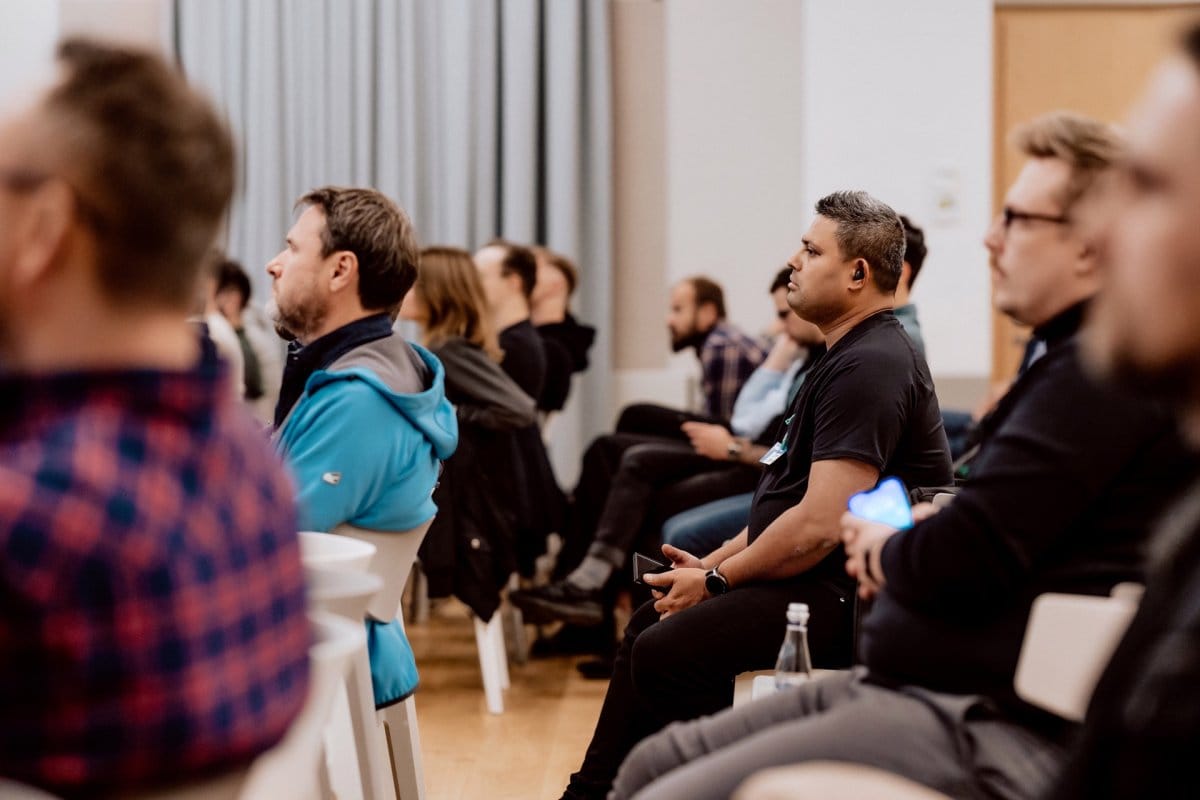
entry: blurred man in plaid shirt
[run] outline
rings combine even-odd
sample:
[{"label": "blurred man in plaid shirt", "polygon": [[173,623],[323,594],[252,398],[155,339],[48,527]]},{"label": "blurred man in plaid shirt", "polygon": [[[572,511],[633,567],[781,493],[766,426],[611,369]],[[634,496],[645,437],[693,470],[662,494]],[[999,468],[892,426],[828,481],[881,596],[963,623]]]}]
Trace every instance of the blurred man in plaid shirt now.
[{"label": "blurred man in plaid shirt", "polygon": [[309,638],[291,488],[268,443],[225,391],[226,373],[214,350],[186,321],[201,267],[232,195],[234,158],[231,137],[210,106],[158,57],[73,39],[59,47],[59,73],[39,94],[0,115],[0,535],[0,778],[36,785],[67,797],[121,793],[196,779],[239,767],[279,740],[305,700]]}]

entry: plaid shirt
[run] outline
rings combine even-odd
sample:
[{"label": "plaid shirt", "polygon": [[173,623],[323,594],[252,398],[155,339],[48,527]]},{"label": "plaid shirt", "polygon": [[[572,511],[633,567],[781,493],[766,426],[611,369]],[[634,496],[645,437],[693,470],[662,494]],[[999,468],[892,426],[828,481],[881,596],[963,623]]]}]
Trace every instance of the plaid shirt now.
[{"label": "plaid shirt", "polygon": [[766,359],[767,351],[761,342],[743,333],[728,323],[722,322],[716,325],[706,337],[700,353],[702,368],[702,388],[705,404],[705,413],[715,418],[726,420],[731,419],[736,398],[743,385],[756,368]]},{"label": "plaid shirt", "polygon": [[0,775],[74,797],[180,780],[243,764],[279,740],[306,697],[309,634],[291,488],[263,435],[231,400],[211,344],[196,368],[182,373],[141,370],[0,377]]}]

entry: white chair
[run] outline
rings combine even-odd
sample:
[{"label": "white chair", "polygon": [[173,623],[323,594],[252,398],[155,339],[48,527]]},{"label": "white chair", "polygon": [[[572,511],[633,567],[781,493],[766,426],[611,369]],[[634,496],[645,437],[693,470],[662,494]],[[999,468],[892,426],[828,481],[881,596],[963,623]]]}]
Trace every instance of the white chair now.
[{"label": "white chair", "polygon": [[[239,800],[273,800],[284,797],[300,800],[311,800],[321,793],[317,790],[323,783],[320,766],[323,762],[323,733],[329,721],[335,696],[347,674],[354,654],[365,649],[365,632],[359,614],[349,619],[326,611],[311,611],[310,618],[314,633],[314,643],[310,648],[310,678],[308,696],[304,707],[284,738],[276,747],[259,757],[252,766],[247,780],[239,795]],[[332,573],[335,577],[358,579],[359,585],[374,593],[378,588],[377,579],[367,574]]]},{"label": "white chair", "polygon": [[369,543],[346,538],[338,539],[322,532],[303,531],[298,534],[301,548],[302,562],[307,566],[358,571],[367,571],[376,552],[375,547]]},{"label": "white chair", "polygon": [[1102,597],[1049,593],[1039,596],[1034,602],[1017,666],[1014,687],[1019,697],[1068,720],[1082,721],[1097,681],[1136,612],[1138,601],[1124,583],[1115,589],[1112,596]]},{"label": "white chair", "polygon": [[[365,798],[397,797],[401,800],[422,800],[425,796],[422,764],[414,698],[410,697],[381,710],[375,710],[369,663],[363,658],[352,672],[351,715],[354,722]],[[383,580],[383,588],[369,601],[366,612],[379,621],[399,620],[402,626],[401,599],[420,545],[433,519],[415,529],[402,532],[369,531],[345,525],[335,527],[334,534],[376,546],[377,554],[368,569]]]},{"label": "white chair", "polygon": [[[1109,597],[1046,593],[1034,599],[1014,678],[1015,692],[1025,701],[1072,721],[1082,721],[1095,686],[1136,611],[1142,588],[1135,584],[1118,584]],[[815,762],[760,771],[748,779],[733,796],[739,800],[947,800],[942,794],[890,773],[861,765],[827,762]]]}]

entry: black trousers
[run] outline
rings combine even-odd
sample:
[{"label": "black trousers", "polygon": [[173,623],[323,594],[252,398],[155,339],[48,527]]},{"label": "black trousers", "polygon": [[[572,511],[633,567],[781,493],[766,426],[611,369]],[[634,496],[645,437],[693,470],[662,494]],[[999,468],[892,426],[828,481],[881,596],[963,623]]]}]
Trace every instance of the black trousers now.
[{"label": "black trousers", "polygon": [[[807,602],[810,608],[809,645],[815,666],[838,669],[850,664],[852,625],[852,587],[845,581],[805,574],[787,580],[740,587],[661,621],[651,602],[635,611],[616,656],[613,673],[597,725],[580,771],[573,774],[565,798],[605,798],[624,758],[639,741],[674,721],[687,720],[716,712],[732,704],[734,678],[744,671],[772,668],[786,630],[786,609],[789,602]],[[839,558],[840,549],[829,557]]]},{"label": "black trousers", "polygon": [[657,496],[664,488],[701,474],[718,473],[728,478],[727,482],[708,484],[709,494],[693,497],[696,505],[726,496],[724,489],[731,486],[738,494],[748,482],[752,487],[760,476],[757,467],[715,460],[696,453],[690,444],[660,441],[633,444],[622,453],[617,471],[612,480],[607,499],[597,524],[594,543],[589,548],[590,553],[609,562],[618,570],[627,562],[632,546],[637,542]]}]

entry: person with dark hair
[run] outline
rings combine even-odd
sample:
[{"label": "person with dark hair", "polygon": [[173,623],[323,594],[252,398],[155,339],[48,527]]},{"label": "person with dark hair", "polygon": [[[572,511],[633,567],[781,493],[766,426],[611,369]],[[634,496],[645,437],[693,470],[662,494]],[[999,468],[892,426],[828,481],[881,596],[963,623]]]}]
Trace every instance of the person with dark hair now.
[{"label": "person with dark hair", "polygon": [[500,347],[505,354],[501,366],[531,398],[540,398],[546,378],[546,358],[542,342],[530,319],[530,301],[537,279],[537,265],[535,255],[528,248],[497,239],[474,254],[474,260],[480,276],[493,326],[498,332]]},{"label": "person with dark hair", "polygon": [[595,328],[580,324],[570,312],[570,300],[578,283],[578,273],[574,264],[563,255],[543,247],[534,247],[537,263],[537,278],[531,298],[531,320],[542,338],[547,358],[547,377],[538,401],[539,411],[550,412],[561,410],[565,405],[571,386],[571,376],[588,368],[588,353],[595,339]]},{"label": "person with dark hair", "polygon": [[[731,417],[734,403],[743,384],[766,356],[766,350],[758,340],[744,333],[726,321],[723,290],[716,282],[702,276],[693,276],[680,281],[671,290],[667,322],[673,352],[692,348],[701,362],[702,374],[703,413],[713,420],[727,420]],[[618,431],[637,432],[629,424],[618,424]]]},{"label": "person with dark hair", "polygon": [[673,569],[644,579],[659,594],[634,613],[618,651],[604,704],[582,767],[573,775],[563,798],[606,798],[623,760],[638,742],[668,723],[716,713],[732,702],[733,679],[738,673],[772,666],[781,642],[788,603],[805,601],[813,611],[808,636],[815,664],[827,667],[848,667],[851,655],[853,581],[845,574],[837,523],[852,494],[872,487],[882,475],[896,475],[909,486],[940,485],[950,478],[950,464],[929,370],[890,310],[902,266],[904,239],[901,221],[890,207],[862,192],[842,192],[822,198],[800,249],[789,262],[788,306],[822,330],[828,351],[814,364],[788,410],[788,419],[764,461],[747,528],[703,559],[665,544],[662,549]]},{"label": "person with dark hair", "polygon": [[[419,252],[410,219],[393,201],[374,189],[325,187],[307,193],[295,204],[301,213],[287,235],[285,248],[267,264],[280,326],[296,337],[285,368],[276,416],[276,441],[296,480],[301,529],[327,532],[343,524],[373,531],[410,531],[429,521],[437,511],[432,496],[442,462],[455,451],[458,427],[454,410],[445,397],[443,365],[433,354],[393,333],[392,316],[417,278]],[[402,627],[394,620],[368,620],[368,637],[376,704],[381,707],[404,699],[416,688],[416,666]]]},{"label": "person with dark hair", "polygon": [[[1200,441],[1200,234],[1196,217],[1200,191],[1200,24],[1186,30],[1180,46],[1155,72],[1125,127],[1131,143],[1105,201],[1093,205],[1091,223],[1105,283],[1091,311],[1082,342],[1086,361],[1095,371],[1127,388],[1171,404],[1194,452]],[[1200,494],[1195,483],[1161,520],[1147,550],[1146,589],[1134,618],[1095,687],[1087,713],[1061,781],[1048,796],[1061,800],[1148,797],[1200,797],[1200,775],[1195,766],[1195,746],[1200,734]]]},{"label": "person with dark hair", "polygon": [[230,132],[210,103],[158,54],[71,38],[57,48],[57,71],[38,93],[0,114],[0,397],[0,646],[0,777],[65,797],[134,797],[235,772],[280,741],[306,701],[310,632],[290,482],[266,440],[230,396],[226,371],[211,344],[189,322],[198,283],[234,192],[235,154]]},{"label": "person with dark hair", "polygon": [[254,346],[249,340],[242,315],[249,301],[251,290],[249,278],[237,262],[225,259],[220,262],[217,271],[215,302],[223,317],[232,327],[237,337],[243,359],[244,397],[247,401],[253,402],[264,395],[263,376],[261,362]]},{"label": "person with dark hair", "polygon": [[[916,523],[904,531],[846,513],[840,523],[847,573],[859,581],[859,596],[874,602],[862,621],[861,666],[662,733],[643,743],[623,765],[613,798],[727,798],[747,776],[765,767],[814,761],[850,762],[894,773],[953,797],[1040,797],[1054,785],[1078,726],[1024,702],[1014,693],[1014,676],[1033,600],[1046,592],[1107,595],[1116,583],[1138,579],[1147,524],[1196,473],[1197,460],[1186,453],[1168,409],[1094,382],[1084,371],[1077,342],[1087,307],[1103,283],[1095,244],[1082,217],[1123,158],[1122,143],[1110,125],[1060,111],[1037,119],[1016,131],[1015,143],[1028,158],[986,234],[997,309],[1035,330],[1035,356],[985,423],[983,445],[959,494],[940,512],[928,505],[914,508]],[[1120,694],[1121,715],[1139,719],[1153,707],[1135,692]],[[1178,675],[1180,650],[1172,645],[1164,675]],[[1127,783],[1121,796],[1141,796],[1150,783]],[[1100,758],[1123,761],[1127,752],[1113,750]],[[1107,782],[1082,796],[1105,796]],[[1133,247],[1125,255],[1141,258],[1147,251]],[[1162,308],[1138,306],[1142,315]],[[1181,698],[1163,694],[1174,707]]]},{"label": "person with dark hair", "polygon": [[926,355],[925,346],[919,323],[915,304],[911,303],[910,294],[927,255],[927,249],[923,230],[915,225],[906,215],[900,215],[905,234],[905,248],[902,272],[895,291],[895,306],[894,313],[922,356]]}]

